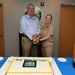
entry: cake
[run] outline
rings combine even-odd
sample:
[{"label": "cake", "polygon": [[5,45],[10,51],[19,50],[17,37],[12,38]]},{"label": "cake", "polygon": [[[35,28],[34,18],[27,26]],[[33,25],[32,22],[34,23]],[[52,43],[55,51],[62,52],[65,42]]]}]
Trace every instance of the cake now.
[{"label": "cake", "polygon": [[52,67],[49,60],[47,59],[49,58],[43,58],[37,57],[39,58],[35,57],[36,58],[32,57],[17,57],[13,58],[13,60],[11,62],[11,63],[8,68],[6,72],[6,75],[53,75],[53,72]]}]

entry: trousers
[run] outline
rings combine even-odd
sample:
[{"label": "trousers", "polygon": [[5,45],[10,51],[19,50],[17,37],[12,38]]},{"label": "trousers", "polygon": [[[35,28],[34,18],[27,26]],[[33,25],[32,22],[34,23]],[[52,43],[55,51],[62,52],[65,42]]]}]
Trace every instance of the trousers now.
[{"label": "trousers", "polygon": [[43,57],[52,57],[53,55],[53,45],[45,47],[42,47],[42,53]]},{"label": "trousers", "polygon": [[33,44],[33,41],[28,38],[24,36],[21,37],[22,50],[23,56],[30,57],[28,56],[33,57],[37,57],[38,53],[37,44]]}]

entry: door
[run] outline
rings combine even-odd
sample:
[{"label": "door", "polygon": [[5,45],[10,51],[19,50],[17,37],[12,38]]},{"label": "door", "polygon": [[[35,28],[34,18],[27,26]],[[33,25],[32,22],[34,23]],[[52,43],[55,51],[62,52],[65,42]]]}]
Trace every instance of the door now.
[{"label": "door", "polygon": [[58,56],[71,57],[73,56],[73,50],[75,42],[75,6],[69,5],[62,5],[61,8],[61,19],[60,23],[61,21],[60,26],[60,40],[59,47]]},{"label": "door", "polygon": [[4,56],[4,42],[3,29],[3,15],[2,8],[2,4],[0,4],[0,56]]}]

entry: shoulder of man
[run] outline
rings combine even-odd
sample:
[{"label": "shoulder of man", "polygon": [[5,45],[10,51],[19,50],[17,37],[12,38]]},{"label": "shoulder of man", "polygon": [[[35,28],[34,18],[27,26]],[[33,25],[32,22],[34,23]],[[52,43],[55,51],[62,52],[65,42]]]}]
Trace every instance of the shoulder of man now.
[{"label": "shoulder of man", "polygon": [[24,15],[20,18],[23,18],[27,15]]},{"label": "shoulder of man", "polygon": [[38,22],[40,20],[35,16],[34,15],[34,20],[35,18]]},{"label": "shoulder of man", "polygon": [[27,15],[23,15],[21,19],[27,19]]}]

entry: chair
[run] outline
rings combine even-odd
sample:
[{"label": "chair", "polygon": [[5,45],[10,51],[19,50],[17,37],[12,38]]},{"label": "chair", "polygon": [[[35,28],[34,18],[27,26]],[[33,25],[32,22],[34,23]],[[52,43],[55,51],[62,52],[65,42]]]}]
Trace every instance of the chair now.
[{"label": "chair", "polygon": [[22,35],[19,33],[19,56],[23,56],[22,49],[21,38]]}]

